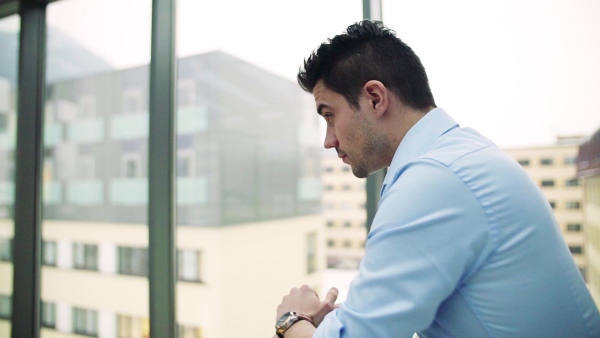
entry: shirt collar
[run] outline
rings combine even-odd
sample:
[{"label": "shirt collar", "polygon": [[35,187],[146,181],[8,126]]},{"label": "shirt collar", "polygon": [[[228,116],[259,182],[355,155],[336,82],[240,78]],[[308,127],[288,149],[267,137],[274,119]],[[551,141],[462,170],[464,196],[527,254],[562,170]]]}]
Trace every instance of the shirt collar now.
[{"label": "shirt collar", "polygon": [[401,141],[396,151],[384,180],[381,191],[381,196],[388,185],[393,182],[397,171],[408,162],[424,153],[435,140],[450,130],[458,127],[458,123],[451,118],[442,108],[435,108],[423,116],[407,133]]}]

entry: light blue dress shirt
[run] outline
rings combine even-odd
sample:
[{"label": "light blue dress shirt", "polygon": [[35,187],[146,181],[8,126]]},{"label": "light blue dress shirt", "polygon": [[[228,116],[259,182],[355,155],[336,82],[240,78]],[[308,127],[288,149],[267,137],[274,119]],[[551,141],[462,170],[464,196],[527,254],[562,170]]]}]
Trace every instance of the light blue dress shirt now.
[{"label": "light blue dress shirt", "polygon": [[489,140],[470,128],[461,128],[444,110],[436,108],[425,115],[405,136],[396,152],[384,181],[379,207],[366,242],[366,251],[357,276],[352,282],[347,299],[340,308],[327,315],[313,337],[381,338],[394,337],[412,337],[415,332],[421,337],[600,337],[600,315],[587,289],[558,227],[549,204],[538,188],[516,162],[509,158]]}]

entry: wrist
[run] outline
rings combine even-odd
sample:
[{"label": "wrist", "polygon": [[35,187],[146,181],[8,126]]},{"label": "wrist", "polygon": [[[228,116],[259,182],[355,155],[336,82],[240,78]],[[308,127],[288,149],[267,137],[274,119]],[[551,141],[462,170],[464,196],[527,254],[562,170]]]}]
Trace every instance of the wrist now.
[{"label": "wrist", "polygon": [[316,329],[314,325],[310,322],[306,320],[300,320],[290,327],[284,334],[284,338],[307,338],[312,337]]}]

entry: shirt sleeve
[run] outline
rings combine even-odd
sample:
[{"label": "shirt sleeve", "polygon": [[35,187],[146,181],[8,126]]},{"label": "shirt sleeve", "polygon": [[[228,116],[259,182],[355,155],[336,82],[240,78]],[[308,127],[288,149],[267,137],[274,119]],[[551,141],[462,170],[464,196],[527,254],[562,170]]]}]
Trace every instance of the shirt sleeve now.
[{"label": "shirt sleeve", "polygon": [[480,203],[469,187],[451,169],[432,160],[421,160],[402,167],[400,175],[396,172],[397,179],[384,192],[366,243],[366,250],[357,275],[352,282],[347,299],[341,307],[327,315],[313,336],[319,338],[412,337],[413,333],[425,329],[432,323],[439,305],[472,273],[476,270],[483,252],[489,241],[488,221]]}]

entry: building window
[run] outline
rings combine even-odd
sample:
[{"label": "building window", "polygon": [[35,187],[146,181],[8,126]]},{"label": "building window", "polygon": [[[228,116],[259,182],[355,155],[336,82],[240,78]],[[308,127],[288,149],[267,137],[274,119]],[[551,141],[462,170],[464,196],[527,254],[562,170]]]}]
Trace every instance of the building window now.
[{"label": "building window", "polygon": [[522,166],[529,166],[530,162],[530,160],[528,159],[519,159],[517,162]]},{"label": "building window", "polygon": [[179,155],[177,158],[177,177],[187,177],[191,176],[191,159],[189,156]]},{"label": "building window", "polygon": [[123,247],[119,247],[118,250],[118,273],[120,274],[140,276],[148,276],[148,250],[145,248]]},{"label": "building window", "polygon": [[132,338],[133,336],[133,321],[132,317],[124,315],[117,315],[117,338]]},{"label": "building window", "polygon": [[572,232],[580,232],[581,230],[581,224],[577,223],[571,223],[567,224],[567,231]]},{"label": "building window", "polygon": [[307,254],[307,274],[314,273],[317,269],[317,257],[316,253],[317,247],[316,249],[317,243],[317,234],[313,232],[308,234],[306,238]]},{"label": "building window", "polygon": [[0,238],[0,261],[12,261],[12,249],[13,239],[5,238]]},{"label": "building window", "polygon": [[344,166],[342,170],[344,172],[349,172],[350,171],[350,167],[348,166]]},{"label": "building window", "polygon": [[83,117],[92,117],[96,115],[96,101],[94,96],[90,95],[85,95],[79,98],[79,107],[80,115]]},{"label": "building window", "polygon": [[73,243],[73,267],[76,269],[88,270],[92,270],[97,271],[97,246],[95,245],[79,243]]},{"label": "building window", "polygon": [[541,182],[541,186],[544,187],[553,187],[555,185],[554,180],[542,180]]},{"label": "building window", "polygon": [[569,246],[569,249],[572,254],[582,254],[583,252],[583,248],[580,246]]},{"label": "building window", "polygon": [[177,337],[180,338],[202,338],[202,332],[201,328],[195,327],[178,325]]},{"label": "building window", "polygon": [[8,129],[8,124],[9,118],[8,114],[4,113],[0,113],[0,132],[6,132]]},{"label": "building window", "polygon": [[349,228],[347,227],[351,227],[351,222],[344,222],[344,227]]},{"label": "building window", "polygon": [[334,167],[326,167],[324,170],[325,172],[330,173],[334,171],[333,168]]},{"label": "building window", "polygon": [[553,164],[553,159],[551,158],[542,158],[540,161],[540,165],[544,166],[548,166]]},{"label": "building window", "polygon": [[346,190],[351,190],[351,186],[346,184],[347,185],[344,185],[342,189],[348,191]]},{"label": "building window", "polygon": [[196,250],[178,250],[177,257],[177,274],[178,280],[182,281],[197,282],[202,282],[201,273],[201,252]]},{"label": "building window", "polygon": [[333,227],[334,226],[334,222],[332,221],[327,221],[327,227]]},{"label": "building window", "polygon": [[579,270],[581,275],[585,282],[586,280],[587,282],[587,273],[586,268],[582,267],[579,267]]},{"label": "building window", "polygon": [[73,332],[77,334],[93,337],[97,337],[98,333],[97,312],[92,310],[82,309],[83,308],[73,307],[72,321]]},{"label": "building window", "polygon": [[351,241],[347,240],[345,242],[344,240],[343,246],[347,248],[352,246]]},{"label": "building window", "polygon": [[579,180],[580,179],[568,179],[570,180],[566,180],[565,183],[566,186],[578,186],[580,185]]},{"label": "building window", "polygon": [[178,84],[178,90],[177,95],[178,105],[181,107],[193,106],[196,102],[196,95],[195,84],[193,80],[180,80]]},{"label": "building window", "polygon": [[566,204],[566,208],[569,209],[580,209],[580,202],[576,201],[568,201]]},{"label": "building window", "polygon": [[577,163],[577,157],[573,156],[569,157],[565,157],[564,162],[565,165],[573,165]]},{"label": "building window", "polygon": [[333,189],[333,185],[326,185],[325,188],[327,191],[332,191]]},{"label": "building window", "polygon": [[335,246],[335,242],[332,240],[328,240],[327,242],[327,246],[329,247],[333,247]]},{"label": "building window", "polygon": [[549,202],[551,208],[554,209],[556,208],[556,202],[552,201]]},{"label": "building window", "polygon": [[4,295],[0,295],[0,319],[11,319],[12,313],[12,297],[10,296]]},{"label": "building window", "polygon": [[42,255],[43,261],[42,260],[43,265],[50,266],[56,266],[57,264],[57,253],[56,242],[54,241],[43,241],[42,244],[42,251],[43,251]]},{"label": "building window", "polygon": [[56,328],[56,307],[54,303],[42,302],[41,313],[41,323],[43,327],[52,328]]}]

